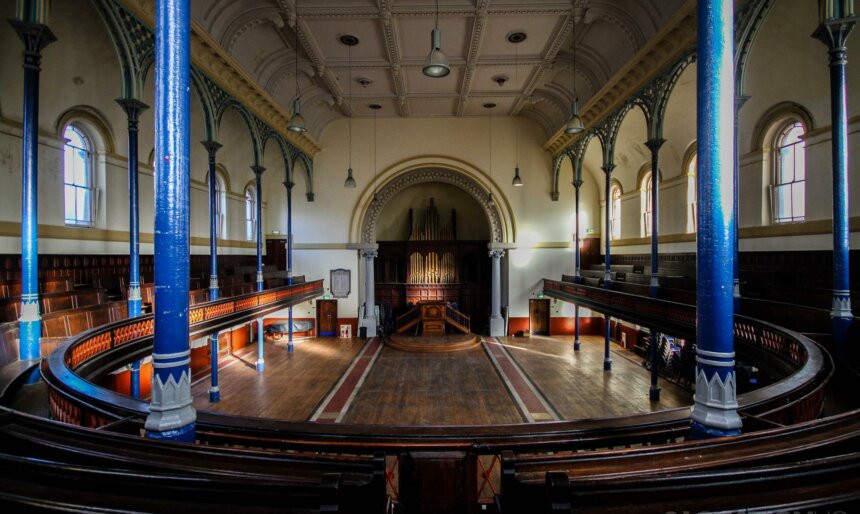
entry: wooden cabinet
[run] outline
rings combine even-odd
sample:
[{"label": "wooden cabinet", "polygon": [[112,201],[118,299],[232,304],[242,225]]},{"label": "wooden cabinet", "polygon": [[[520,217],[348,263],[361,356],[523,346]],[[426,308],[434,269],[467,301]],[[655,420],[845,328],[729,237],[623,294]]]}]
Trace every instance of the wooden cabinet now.
[{"label": "wooden cabinet", "polygon": [[332,299],[330,300],[317,300],[317,324],[319,336],[336,336],[338,332],[337,300]]}]

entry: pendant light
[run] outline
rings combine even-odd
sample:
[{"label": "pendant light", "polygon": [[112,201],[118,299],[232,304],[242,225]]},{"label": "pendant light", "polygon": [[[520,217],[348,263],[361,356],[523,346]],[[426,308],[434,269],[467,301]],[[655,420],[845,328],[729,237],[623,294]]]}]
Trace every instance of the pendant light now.
[{"label": "pendant light", "polygon": [[371,104],[367,106],[374,112],[373,125],[374,140],[373,159],[374,174],[373,183],[373,193],[372,202],[376,203],[378,199],[376,190],[377,186],[376,182],[377,172],[377,113],[383,107],[378,104]]},{"label": "pendant light", "polygon": [[565,133],[569,135],[575,135],[584,131],[584,125],[579,113],[579,101],[576,90],[575,74],[576,70],[576,19],[572,16],[572,38],[573,54],[572,73],[571,71],[573,94],[573,102],[571,108],[571,116],[565,127]]},{"label": "pendant light", "polygon": [[[515,87],[519,88],[518,48],[518,44],[526,39],[526,34],[522,32],[514,32],[507,37],[508,41],[515,45]],[[523,182],[520,176],[519,159],[519,152],[518,123],[514,119],[515,127],[515,159],[516,163],[515,170],[515,174],[511,185],[514,187],[523,187]]]},{"label": "pendant light", "polygon": [[438,0],[436,0],[435,27],[431,32],[431,49],[426,59],[422,70],[424,75],[434,78],[439,78],[447,76],[450,72],[448,59],[441,49],[441,32],[438,27],[439,13]]},{"label": "pendant light", "polygon": [[[486,103],[482,106],[487,109],[488,115],[488,130],[489,138],[488,153],[489,161],[488,166],[489,168],[490,182],[492,182],[492,119],[491,112],[492,114],[492,109],[496,107],[496,103]],[[495,205],[494,197],[491,191],[488,194],[488,203],[491,207]]]},{"label": "pendant light", "polygon": [[352,148],[351,144],[352,136],[352,86],[351,63],[351,48],[359,43],[358,37],[351,35],[345,35],[340,38],[341,42],[348,47],[348,86],[349,102],[348,131],[349,164],[348,169],[348,175],[344,183],[344,187],[352,189],[356,188],[357,184],[353,176],[352,161]]},{"label": "pendant light", "polygon": [[301,111],[298,70],[299,51],[298,42],[298,36],[300,21],[298,17],[298,7],[296,3],[295,47],[296,54],[295,59],[295,76],[296,94],[293,105],[292,115],[288,126],[288,130],[297,133],[301,133],[306,132],[307,128],[303,117]]}]

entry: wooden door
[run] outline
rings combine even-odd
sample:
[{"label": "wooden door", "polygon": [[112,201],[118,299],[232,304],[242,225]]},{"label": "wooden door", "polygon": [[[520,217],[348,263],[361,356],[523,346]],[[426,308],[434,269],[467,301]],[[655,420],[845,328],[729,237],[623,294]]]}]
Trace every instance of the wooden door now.
[{"label": "wooden door", "polygon": [[286,239],[266,239],[266,248],[265,265],[273,265],[277,266],[277,270],[281,271],[286,270]]},{"label": "wooden door", "polygon": [[540,335],[549,335],[550,322],[549,299],[529,299],[529,321],[531,334]]},{"label": "wooden door", "polygon": [[335,336],[338,334],[337,305],[337,300],[317,300],[317,324],[319,336]]}]

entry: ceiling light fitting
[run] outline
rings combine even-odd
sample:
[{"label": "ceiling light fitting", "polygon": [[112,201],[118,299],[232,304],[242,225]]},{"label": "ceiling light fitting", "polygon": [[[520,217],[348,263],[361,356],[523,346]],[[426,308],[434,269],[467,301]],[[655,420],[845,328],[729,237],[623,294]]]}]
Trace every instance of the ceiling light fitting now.
[{"label": "ceiling light fitting", "polygon": [[352,97],[351,52],[351,48],[359,43],[358,37],[351,35],[344,35],[340,37],[340,42],[348,47],[348,81],[349,103],[349,115],[348,122],[349,124],[348,133],[349,159],[348,174],[343,187],[352,189],[356,188],[357,184],[353,176],[353,171],[351,163],[352,151],[351,141],[352,139]]},{"label": "ceiling light fitting", "polygon": [[438,1],[436,3],[435,25],[431,33],[431,49],[425,61],[422,71],[424,75],[434,78],[439,78],[447,76],[450,72],[448,59],[441,49],[441,32],[438,26],[439,12]]},{"label": "ceiling light fitting", "polygon": [[294,44],[295,48],[295,76],[296,96],[293,105],[293,110],[287,130],[296,133],[303,133],[307,131],[305,121],[302,115],[301,108],[298,69],[299,52],[298,43],[298,37],[299,27],[298,8],[296,5],[296,13],[295,36]]},{"label": "ceiling light fitting", "polygon": [[576,135],[584,131],[585,127],[579,113],[579,102],[576,90],[576,80],[575,76],[576,70],[576,19],[572,18],[572,41],[573,51],[571,76],[572,80],[573,100],[571,107],[571,115],[565,127],[565,133],[569,135]]},{"label": "ceiling light fitting", "polygon": [[[512,187],[523,187],[523,182],[520,176],[519,159],[519,126],[516,120],[514,120],[515,126],[515,175],[511,182]],[[515,87],[520,89],[518,59],[518,44],[524,41],[527,37],[525,33],[521,32],[515,32],[508,35],[507,40],[511,43],[515,45],[515,72],[516,82]]]},{"label": "ceiling light fitting", "polygon": [[[488,144],[489,152],[488,150],[489,161],[488,165],[490,178],[490,182],[492,183],[492,121],[491,117],[492,109],[496,107],[496,103],[484,103],[483,106],[488,112],[488,123],[489,145]],[[492,191],[488,191],[488,203],[491,207],[495,205],[494,197],[493,196]]]},{"label": "ceiling light fitting", "polygon": [[376,189],[377,163],[377,114],[380,109],[382,109],[382,106],[378,104],[369,104],[368,107],[369,109],[373,110],[374,116],[373,124],[374,142],[374,167],[373,190],[372,202],[376,203],[378,200]]}]

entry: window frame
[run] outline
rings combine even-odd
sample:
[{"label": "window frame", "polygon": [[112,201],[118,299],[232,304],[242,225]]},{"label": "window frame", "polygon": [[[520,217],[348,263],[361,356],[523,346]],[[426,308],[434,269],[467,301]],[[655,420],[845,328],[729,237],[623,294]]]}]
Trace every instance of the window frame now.
[{"label": "window frame", "polygon": [[653,173],[649,170],[642,178],[640,190],[640,236],[644,238],[651,236],[652,232],[651,222],[653,205],[652,190],[652,185]]},{"label": "window frame", "polygon": [[[63,130],[63,136],[66,140],[63,147],[64,156],[62,177],[63,183],[63,209],[64,225],[69,227],[86,228],[91,228],[95,226],[95,202],[97,201],[95,193],[95,150],[94,139],[86,129],[79,123],[72,122],[67,124]],[[76,184],[74,177],[70,183],[68,165],[77,157],[69,153],[75,151],[85,153],[84,164],[84,185]],[[75,202],[73,219],[68,217],[68,198],[69,188],[72,188],[73,196]],[[79,218],[77,201],[79,192],[83,193],[84,213],[87,218]],[[83,148],[72,144],[71,139],[66,137],[70,130],[74,132],[81,141]]]},{"label": "window frame", "polygon": [[621,198],[623,195],[622,187],[617,183],[613,183],[610,187],[609,204],[607,207],[610,211],[610,225],[609,230],[610,240],[619,240],[621,237]]},{"label": "window frame", "polygon": [[686,200],[687,222],[686,233],[693,234],[697,232],[697,191],[698,159],[697,152],[694,151],[687,164],[686,170],[687,178],[687,195]]},{"label": "window frame", "polygon": [[256,185],[252,183],[246,186],[244,191],[245,213],[245,235],[246,241],[255,241],[256,237],[257,209],[257,198]]},{"label": "window frame", "polygon": [[[806,127],[801,120],[793,118],[781,123],[775,134],[772,147],[773,155],[771,183],[771,219],[774,224],[796,223],[805,221],[806,191],[806,149],[805,145]],[[790,149],[791,159],[793,163],[791,173],[793,179],[783,181],[785,172],[785,166],[783,150]],[[788,207],[790,211],[787,216],[781,215],[780,208],[781,193],[788,188]],[[803,176],[802,180],[797,180],[798,160],[798,153],[800,154]],[[801,211],[799,215],[794,212],[796,196],[799,192],[801,206]],[[791,134],[798,129],[800,130],[797,140],[791,143],[785,143]]]}]

